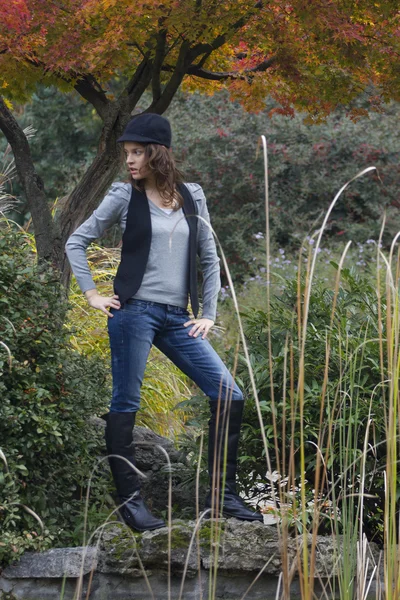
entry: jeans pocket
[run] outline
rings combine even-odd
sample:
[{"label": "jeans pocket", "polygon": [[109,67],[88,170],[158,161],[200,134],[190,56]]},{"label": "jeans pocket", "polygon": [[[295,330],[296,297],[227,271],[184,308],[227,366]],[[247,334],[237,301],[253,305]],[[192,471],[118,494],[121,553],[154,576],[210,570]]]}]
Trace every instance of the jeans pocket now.
[{"label": "jeans pocket", "polygon": [[122,314],[123,308],[117,309],[110,307],[110,312],[112,316],[107,318],[106,326],[109,334],[109,336],[114,335],[115,335],[115,332],[119,329],[122,317]]}]

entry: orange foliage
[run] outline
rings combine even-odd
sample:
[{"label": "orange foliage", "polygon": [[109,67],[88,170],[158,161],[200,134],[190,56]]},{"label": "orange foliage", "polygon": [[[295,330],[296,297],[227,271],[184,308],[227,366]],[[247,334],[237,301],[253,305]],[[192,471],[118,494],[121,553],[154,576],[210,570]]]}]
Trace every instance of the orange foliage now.
[{"label": "orange foliage", "polygon": [[[211,93],[223,85],[229,88],[232,98],[239,100],[251,111],[263,109],[265,94],[270,94],[281,104],[279,111],[289,115],[296,108],[318,115],[326,114],[339,104],[345,104],[373,83],[375,89],[372,104],[377,108],[382,99],[400,99],[400,71],[398,67],[400,48],[400,18],[397,2],[342,0],[273,0],[257,3],[253,0],[122,0],[9,0],[0,4],[0,86],[5,96],[12,100],[26,100],[38,81],[71,89],[82,75],[94,78],[105,92],[111,94],[107,85],[115,76],[130,79],[145,56],[150,65],[155,60],[160,32],[165,34],[165,47],[161,59],[161,86],[168,81],[183,51],[204,43],[204,51],[191,60],[187,58],[187,68],[202,62],[202,68],[208,72],[231,73],[231,77],[209,80],[189,72],[182,82],[187,90],[199,89]],[[206,45],[214,44],[224,35],[224,43],[207,50]]]}]

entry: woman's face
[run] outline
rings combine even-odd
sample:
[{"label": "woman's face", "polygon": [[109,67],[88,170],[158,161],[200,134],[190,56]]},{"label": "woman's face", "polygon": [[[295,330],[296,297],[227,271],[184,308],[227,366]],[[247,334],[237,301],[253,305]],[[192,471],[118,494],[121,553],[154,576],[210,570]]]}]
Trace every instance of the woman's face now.
[{"label": "woman's face", "polygon": [[150,174],[150,170],[147,166],[147,159],[145,155],[145,148],[142,144],[135,142],[124,142],[124,152],[126,159],[126,163],[131,175],[134,180],[138,181],[142,179],[148,178]]}]

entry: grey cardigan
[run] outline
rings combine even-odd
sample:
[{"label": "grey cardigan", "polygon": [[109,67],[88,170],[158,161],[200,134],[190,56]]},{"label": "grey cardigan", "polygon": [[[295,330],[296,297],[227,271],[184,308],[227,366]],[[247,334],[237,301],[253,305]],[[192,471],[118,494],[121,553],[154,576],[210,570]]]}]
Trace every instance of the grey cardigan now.
[{"label": "grey cardigan", "polygon": [[[101,236],[105,230],[114,224],[119,223],[122,234],[125,230],[128,207],[131,195],[131,184],[118,182],[113,184],[110,190],[93,214],[68,238],[65,248],[72,269],[82,293],[96,287],[87,261],[86,250],[90,243]],[[215,321],[218,296],[220,288],[220,271],[219,260],[213,235],[209,226],[210,220],[205,195],[200,185],[193,183],[187,183],[186,185],[197,204],[199,216],[197,234],[197,252],[199,256],[203,276],[202,295],[203,307],[202,316]]]}]

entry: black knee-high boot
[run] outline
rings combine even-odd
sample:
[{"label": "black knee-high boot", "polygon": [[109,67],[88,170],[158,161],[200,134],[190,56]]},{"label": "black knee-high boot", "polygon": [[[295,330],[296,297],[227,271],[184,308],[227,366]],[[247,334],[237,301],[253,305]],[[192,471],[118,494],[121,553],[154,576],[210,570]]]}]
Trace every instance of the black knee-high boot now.
[{"label": "black knee-high boot", "polygon": [[[118,510],[122,518],[132,529],[140,532],[165,527],[165,522],[161,519],[154,517],[149,510],[140,494],[140,482],[137,474],[126,461],[119,458],[109,457],[109,462],[120,503],[126,503]],[[108,454],[121,456],[134,465],[133,434],[136,412],[124,413],[110,412],[102,417],[106,422],[105,440]]]},{"label": "black knee-high boot", "polygon": [[[243,401],[222,402],[210,400],[211,417],[209,423],[208,469],[210,480],[210,490],[206,497],[205,508],[214,510],[212,516],[221,513],[227,517],[235,517],[242,520],[263,522],[263,517],[248,507],[236,492],[236,477],[238,446],[244,405]],[[224,460],[226,434],[227,436],[227,443],[226,464]],[[224,469],[226,473],[224,491],[222,488]]]}]

